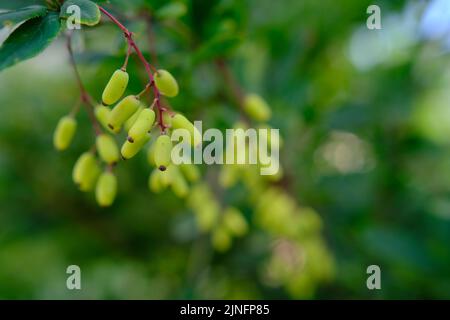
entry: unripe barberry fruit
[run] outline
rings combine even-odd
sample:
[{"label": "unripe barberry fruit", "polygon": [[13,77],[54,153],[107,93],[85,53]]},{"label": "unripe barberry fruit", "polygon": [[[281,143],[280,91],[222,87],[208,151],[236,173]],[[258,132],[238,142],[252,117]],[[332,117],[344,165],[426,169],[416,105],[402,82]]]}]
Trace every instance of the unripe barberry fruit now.
[{"label": "unripe barberry fruit", "polygon": [[233,207],[226,208],[223,214],[223,223],[229,232],[236,236],[241,236],[248,232],[248,225],[241,212],[237,209]]},{"label": "unripe barberry fruit", "polygon": [[96,187],[96,194],[95,192],[97,202],[100,206],[105,207],[109,206],[113,203],[116,196],[117,190],[117,179],[115,175],[111,172],[105,172],[100,175]]},{"label": "unripe barberry fruit", "polygon": [[249,116],[258,121],[266,121],[270,119],[271,115],[271,110],[267,103],[258,95],[254,94],[250,94],[245,97],[244,102],[244,109]]},{"label": "unripe barberry fruit", "polygon": [[103,92],[102,96],[102,100],[103,104],[108,105],[113,104],[118,101],[125,91],[128,83],[129,77],[128,73],[123,70],[119,69],[114,72],[106,86]]},{"label": "unripe barberry fruit", "polygon": [[123,143],[121,150],[122,159],[127,160],[135,156],[150,139],[150,134],[146,133],[144,137],[139,140],[134,141],[134,143],[129,142],[128,140]]},{"label": "unripe barberry fruit", "polygon": [[138,116],[135,122],[129,130],[128,133],[128,141],[132,143],[136,141],[142,140],[148,133],[150,131],[155,120],[155,112],[151,109],[147,108],[142,110]]},{"label": "unripe barberry fruit", "polygon": [[78,186],[81,191],[88,191],[92,190],[101,171],[96,159],[93,153],[89,152],[85,152],[80,156],[75,164],[73,169],[72,176],[73,180]]},{"label": "unripe barberry fruit", "polygon": [[141,103],[137,110],[124,124],[124,129],[128,132],[129,130],[136,121],[141,111],[144,110],[145,106]]},{"label": "unripe barberry fruit", "polygon": [[108,164],[113,164],[119,161],[119,151],[116,142],[112,136],[105,134],[101,134],[97,136],[96,141],[96,145],[98,153],[101,159]]},{"label": "unripe barberry fruit", "polygon": [[170,178],[170,183],[173,191],[175,195],[181,198],[182,198],[186,197],[189,191],[189,189],[188,185],[177,166],[171,165],[169,170]]},{"label": "unripe barberry fruit", "polygon": [[140,105],[140,101],[137,97],[133,95],[129,95],[120,101],[112,110],[109,116],[108,125],[112,130],[116,130],[121,127],[123,123],[133,115],[138,109]]},{"label": "unripe barberry fruit", "polygon": [[59,121],[55,130],[53,138],[53,142],[56,149],[60,151],[67,149],[71,142],[76,131],[77,125],[76,120],[71,116],[63,116]]},{"label": "unripe barberry fruit", "polygon": [[120,127],[118,128],[114,131],[110,128],[109,129],[108,123],[109,117],[111,110],[110,108],[103,105],[99,105],[94,108],[94,111],[96,118],[101,125],[107,130],[112,133],[116,134],[120,132]]},{"label": "unripe barberry fruit", "polygon": [[159,172],[161,186],[164,188],[168,187],[171,183],[172,177],[170,173],[171,169],[172,169],[173,165],[168,165],[165,171],[158,170]]},{"label": "unripe barberry fruit", "polygon": [[167,71],[162,69],[160,69],[155,73],[154,77],[155,83],[158,89],[161,93],[162,94],[168,97],[174,97],[178,94],[179,90],[179,88],[177,82],[173,76]]},{"label": "unripe barberry fruit", "polygon": [[214,230],[214,231],[212,235],[212,244],[214,248],[218,251],[222,252],[226,251],[230,248],[232,243],[232,239],[230,235],[224,227],[219,227]]},{"label": "unripe barberry fruit", "polygon": [[163,187],[160,180],[160,171],[156,169],[149,175],[148,185],[149,189],[153,192],[158,193],[162,191],[163,189]]},{"label": "unripe barberry fruit", "polygon": [[190,144],[195,147],[199,145],[202,141],[202,137],[199,131],[187,118],[180,114],[176,114],[172,119],[172,128],[175,129],[184,129],[188,131],[191,137]]},{"label": "unripe barberry fruit", "polygon": [[191,182],[195,182],[199,180],[200,176],[200,172],[197,166],[193,164],[189,163],[185,163],[187,164],[181,164],[180,167],[181,171],[187,179],[187,180]]},{"label": "unripe barberry fruit", "polygon": [[155,164],[158,169],[162,171],[165,171],[171,162],[171,158],[172,144],[171,140],[169,136],[164,134],[159,136],[155,142],[154,157]]}]

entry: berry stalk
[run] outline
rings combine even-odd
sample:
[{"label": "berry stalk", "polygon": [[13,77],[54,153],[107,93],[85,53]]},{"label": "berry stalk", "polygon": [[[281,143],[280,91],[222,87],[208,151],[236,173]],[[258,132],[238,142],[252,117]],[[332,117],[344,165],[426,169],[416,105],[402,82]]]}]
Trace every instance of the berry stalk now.
[{"label": "berry stalk", "polygon": [[159,120],[158,123],[162,132],[164,133],[167,127],[164,123],[163,117],[163,113],[165,109],[161,104],[161,95],[159,90],[155,84],[154,76],[152,70],[155,70],[150,63],[146,60],[141,51],[135,42],[132,37],[132,32],[127,29],[123,24],[104,8],[98,5],[100,11],[104,14],[115,24],[122,30],[130,48],[133,48],[144,67],[149,78],[149,82],[148,84],[153,90],[155,100],[155,104],[157,108],[158,112],[158,116]]}]

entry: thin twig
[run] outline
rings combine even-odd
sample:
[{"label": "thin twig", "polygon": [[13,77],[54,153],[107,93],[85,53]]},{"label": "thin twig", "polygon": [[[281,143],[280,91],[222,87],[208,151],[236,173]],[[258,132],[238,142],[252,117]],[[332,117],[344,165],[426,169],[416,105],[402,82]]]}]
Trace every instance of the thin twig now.
[{"label": "thin twig", "polygon": [[82,82],[75,60],[72,47],[71,40],[71,35],[70,32],[67,36],[67,47],[69,54],[71,66],[72,66],[80,92],[80,99],[82,104],[84,105],[93,127],[95,134],[98,135],[102,133],[102,131],[98,123],[93,111],[94,105],[93,100],[85,88]]}]

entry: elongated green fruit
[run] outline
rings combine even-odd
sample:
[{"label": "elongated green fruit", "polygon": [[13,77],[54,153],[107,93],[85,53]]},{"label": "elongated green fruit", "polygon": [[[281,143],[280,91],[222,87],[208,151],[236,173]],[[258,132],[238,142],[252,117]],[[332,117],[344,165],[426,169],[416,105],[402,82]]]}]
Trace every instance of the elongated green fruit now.
[{"label": "elongated green fruit", "polygon": [[103,104],[108,105],[113,104],[118,101],[125,91],[129,80],[129,76],[127,72],[119,69],[114,72],[106,86],[103,92],[102,96],[102,100]]},{"label": "elongated green fruit", "polygon": [[113,203],[116,196],[117,190],[117,178],[113,173],[109,172],[105,172],[100,175],[96,187],[96,200],[99,205],[103,207],[109,206]]},{"label": "elongated green fruit", "polygon": [[71,142],[76,131],[77,125],[76,120],[71,116],[63,116],[59,121],[55,130],[53,138],[54,145],[57,150],[61,151],[67,149]]},{"label": "elongated green fruit", "polygon": [[119,161],[119,151],[116,143],[113,137],[109,135],[105,134],[101,134],[97,136],[96,140],[96,144],[97,150],[101,159],[105,162],[109,164],[113,164]]},{"label": "elongated green fruit", "polygon": [[266,121],[270,119],[271,115],[271,110],[267,103],[258,95],[254,94],[250,94],[245,97],[244,102],[244,109],[249,116],[258,121]]},{"label": "elongated green fruit", "polygon": [[195,182],[199,180],[200,176],[200,172],[197,166],[193,164],[181,164],[180,167],[181,171],[187,179],[187,180],[191,182]]},{"label": "elongated green fruit", "polygon": [[174,165],[171,165],[169,170],[170,178],[170,183],[173,191],[175,195],[181,198],[182,198],[186,197],[189,191],[189,189],[188,185],[186,181],[182,175],[178,167]]},{"label": "elongated green fruit", "polygon": [[217,227],[214,231],[212,235],[212,244],[214,248],[218,251],[222,252],[226,251],[230,248],[232,243],[232,239],[230,235],[225,228],[221,227]]},{"label": "elongated green fruit", "polygon": [[94,108],[94,112],[97,119],[100,124],[107,130],[112,133],[116,134],[120,132],[120,127],[115,129],[115,131],[111,129],[108,125],[109,115],[111,111],[112,110],[108,107],[101,105],[99,105]]},{"label": "elongated green fruit", "polygon": [[160,171],[156,169],[153,171],[149,177],[148,184],[150,190],[156,193],[158,193],[162,191],[165,187],[162,182],[161,180],[163,172]]},{"label": "elongated green fruit", "polygon": [[128,132],[128,141],[132,143],[143,139],[148,133],[152,127],[155,120],[155,112],[147,107],[146,109],[142,110],[139,115],[137,119]]},{"label": "elongated green fruit", "polygon": [[94,111],[96,118],[100,123],[102,126],[108,128],[107,124],[109,115],[111,110],[107,107],[102,105],[97,105],[94,109]]},{"label": "elongated green fruit", "polygon": [[124,124],[124,129],[128,132],[129,130],[136,121],[139,116],[140,113],[143,109],[144,111],[145,106],[141,103],[137,110]]},{"label": "elongated green fruit", "polygon": [[224,211],[223,216],[223,223],[226,228],[233,234],[236,236],[241,236],[247,233],[248,227],[247,223],[242,214],[239,210],[233,207],[229,207]]},{"label": "elongated green fruit", "polygon": [[172,119],[172,128],[175,129],[184,129],[188,131],[191,137],[190,144],[195,147],[199,145],[202,141],[202,137],[199,131],[187,118],[180,114],[176,114]]},{"label": "elongated green fruit", "polygon": [[170,173],[171,169],[175,166],[171,164],[165,169],[167,170],[163,171],[159,170],[160,180],[161,185],[165,188],[169,186],[171,184],[172,176]]},{"label": "elongated green fruit", "polygon": [[170,137],[167,135],[160,135],[155,142],[154,157],[155,164],[158,169],[162,171],[165,171],[170,163],[171,163],[171,159],[172,143]]},{"label": "elongated green fruit", "polygon": [[121,154],[123,159],[127,160],[135,156],[143,147],[150,139],[150,134],[146,133],[144,137],[139,140],[138,140],[133,143],[129,142],[128,140],[123,143],[121,150]]},{"label": "elongated green fruit", "polygon": [[78,186],[81,191],[88,191],[92,190],[101,171],[96,159],[93,153],[89,152],[84,152],[79,158],[75,164],[74,169],[73,167],[72,177],[74,181]]},{"label": "elongated green fruit", "polygon": [[178,94],[179,90],[178,84],[174,77],[167,71],[162,69],[159,69],[155,74],[154,79],[157,87],[161,93],[162,94],[168,97],[174,97]]},{"label": "elongated green fruit", "polygon": [[121,127],[124,122],[128,119],[138,110],[140,103],[139,99],[133,95],[129,95],[120,101],[112,110],[109,116],[108,125],[112,130],[116,130]]}]

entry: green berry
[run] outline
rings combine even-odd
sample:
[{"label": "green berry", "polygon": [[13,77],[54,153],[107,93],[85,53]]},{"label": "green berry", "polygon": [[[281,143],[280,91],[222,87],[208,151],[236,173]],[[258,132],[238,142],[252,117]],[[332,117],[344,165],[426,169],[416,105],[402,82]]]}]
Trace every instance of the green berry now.
[{"label": "green berry", "polygon": [[179,90],[179,88],[177,82],[173,76],[167,71],[162,69],[161,69],[156,72],[154,77],[155,83],[158,89],[161,93],[162,94],[168,97],[174,97],[178,94]]},{"label": "green berry", "polygon": [[155,120],[155,112],[151,109],[147,108],[142,110],[138,116],[135,122],[129,130],[128,133],[128,141],[132,143],[137,142],[143,139],[148,133],[150,131]]},{"label": "green berry", "polygon": [[180,167],[181,170],[184,175],[187,179],[187,180],[191,182],[195,182],[199,180],[200,176],[200,172],[197,166],[193,164],[181,164]]},{"label": "green berry", "polygon": [[137,119],[141,111],[144,110],[145,106],[141,103],[137,110],[124,124],[124,129],[128,132]]},{"label": "green berry", "polygon": [[116,196],[117,190],[117,178],[113,173],[109,172],[105,172],[100,175],[96,187],[96,194],[95,192],[97,202],[100,206],[105,207],[109,206],[113,203]]},{"label": "green berry", "polygon": [[254,94],[250,94],[245,97],[244,102],[244,109],[249,116],[258,121],[266,121],[270,119],[271,115],[271,110],[267,103],[258,95]]},{"label": "green berry", "polygon": [[122,146],[121,150],[121,154],[123,159],[127,160],[135,156],[150,139],[150,136],[147,132],[146,135],[142,138],[132,143],[127,140],[126,140]]},{"label": "green berry", "polygon": [[119,69],[114,72],[106,86],[103,92],[102,96],[102,100],[103,104],[108,105],[113,104],[118,101],[125,91],[129,80],[129,76],[127,72]]},{"label": "green berry", "polygon": [[223,252],[228,250],[231,246],[232,240],[230,235],[225,228],[219,227],[214,230],[214,231],[212,235],[212,244],[214,248],[218,251]]},{"label": "green berry", "polygon": [[129,95],[120,101],[112,110],[109,116],[108,125],[112,130],[116,130],[121,127],[123,123],[133,115],[138,109],[140,105],[140,101],[137,97],[133,95]]},{"label": "green berry", "polygon": [[110,128],[109,129],[108,123],[109,117],[111,110],[110,108],[103,105],[99,105],[94,108],[94,113],[99,123],[107,130],[112,133],[116,134],[120,132],[120,127],[118,128],[114,131]]},{"label": "green berry", "polygon": [[77,125],[76,120],[71,116],[63,116],[59,121],[55,130],[53,138],[53,142],[56,149],[60,151],[67,149],[71,142],[73,138],[76,131]]},{"label": "green berry", "polygon": [[165,171],[171,162],[171,158],[172,144],[170,137],[167,135],[160,135],[155,142],[154,157],[155,164],[158,169],[162,171]]},{"label": "green berry", "polygon": [[177,166],[171,165],[169,170],[170,178],[170,182],[172,189],[172,190],[176,196],[182,198],[186,197],[189,191],[189,188],[187,183]]},{"label": "green berry", "polygon": [[169,165],[166,169],[165,171],[158,170],[159,172],[160,178],[160,182],[163,188],[164,188],[168,187],[171,183],[172,177],[170,173],[171,169],[173,166],[174,165]]},{"label": "green berry", "polygon": [[98,177],[100,173],[100,168],[95,157],[93,153],[89,152],[84,152],[79,158],[75,164],[72,174],[73,181],[76,183],[81,191],[88,191],[92,190]]},{"label": "green berry", "polygon": [[160,176],[160,171],[158,170],[154,170],[150,175],[149,177],[148,184],[149,189],[153,192],[158,193],[162,191],[164,189],[161,183]]},{"label": "green berry", "polygon": [[176,114],[172,119],[172,128],[175,129],[184,129],[188,131],[191,137],[190,144],[195,147],[199,145],[202,141],[202,137],[199,131],[187,118],[180,114]]},{"label": "green berry", "polygon": [[105,134],[101,134],[97,136],[96,140],[96,144],[97,150],[101,159],[106,163],[109,164],[113,164],[119,161],[119,151],[116,143],[113,137],[109,135]]},{"label": "green berry", "polygon": [[233,207],[229,207],[224,211],[223,216],[223,222],[224,226],[228,229],[230,233],[234,234],[236,236],[241,236],[247,233],[248,229],[248,227],[247,223],[242,214],[239,210]]}]

